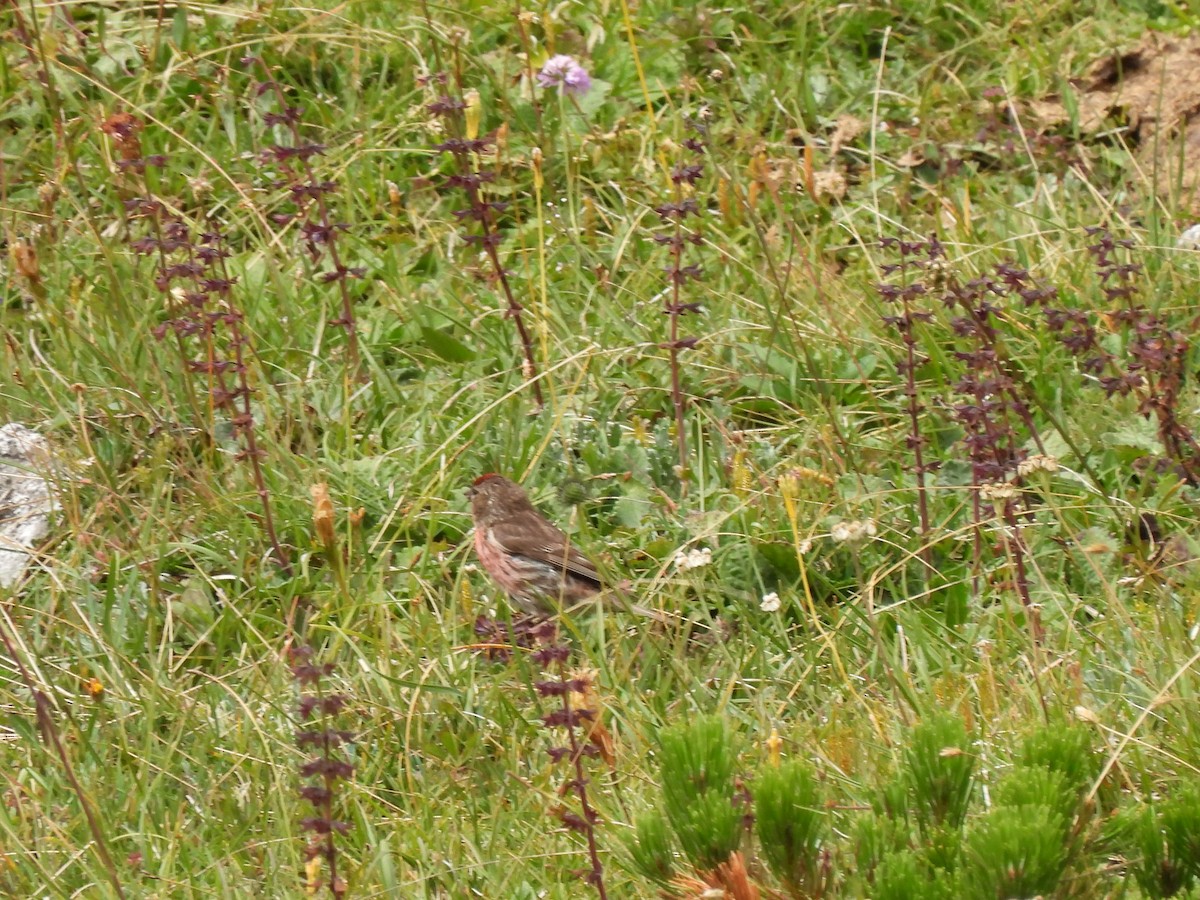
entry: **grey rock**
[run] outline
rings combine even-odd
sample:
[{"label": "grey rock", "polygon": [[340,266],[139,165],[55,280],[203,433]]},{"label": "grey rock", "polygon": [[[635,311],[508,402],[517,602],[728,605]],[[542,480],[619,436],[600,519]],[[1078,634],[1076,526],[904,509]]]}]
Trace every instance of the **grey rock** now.
[{"label": "grey rock", "polygon": [[43,473],[48,472],[51,460],[48,444],[40,434],[18,423],[0,425],[0,588],[16,584],[26,570],[31,553],[49,533],[49,518],[56,505],[50,485]]}]

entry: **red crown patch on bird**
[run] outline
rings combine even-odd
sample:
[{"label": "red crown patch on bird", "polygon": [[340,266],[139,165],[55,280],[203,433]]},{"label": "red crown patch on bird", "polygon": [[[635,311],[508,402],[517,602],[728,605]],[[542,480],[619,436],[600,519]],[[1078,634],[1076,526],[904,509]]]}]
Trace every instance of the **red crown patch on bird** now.
[{"label": "red crown patch on bird", "polygon": [[472,483],[472,487],[476,487],[488,480],[500,477],[497,473],[486,473],[476,478]]}]

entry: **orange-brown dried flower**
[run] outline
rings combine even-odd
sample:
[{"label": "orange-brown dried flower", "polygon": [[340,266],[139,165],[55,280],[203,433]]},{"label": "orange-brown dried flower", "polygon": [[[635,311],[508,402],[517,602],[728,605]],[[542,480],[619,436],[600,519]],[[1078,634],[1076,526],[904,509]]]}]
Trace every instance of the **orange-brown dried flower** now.
[{"label": "orange-brown dried flower", "polygon": [[329,494],[327,483],[322,482],[311,485],[310,490],[313,500],[313,526],[319,541],[327,547],[333,546],[335,542],[334,509]]},{"label": "orange-brown dried flower", "polygon": [[14,267],[18,274],[35,284],[40,282],[40,264],[35,246],[29,240],[21,239],[11,244],[10,253]]}]

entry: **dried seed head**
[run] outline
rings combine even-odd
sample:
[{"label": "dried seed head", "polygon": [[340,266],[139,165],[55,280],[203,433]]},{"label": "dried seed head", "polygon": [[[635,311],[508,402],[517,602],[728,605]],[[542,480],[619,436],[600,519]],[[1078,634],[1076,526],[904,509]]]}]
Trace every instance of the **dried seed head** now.
[{"label": "dried seed head", "polygon": [[35,284],[40,282],[40,265],[36,249],[32,242],[25,239],[19,239],[11,245],[10,254],[14,266],[18,274]]},{"label": "dried seed head", "polygon": [[1054,457],[1041,454],[1034,454],[1019,463],[1017,469],[1018,476],[1026,477],[1037,472],[1045,472],[1051,474],[1058,471],[1060,467],[1058,460]]},{"label": "dried seed head", "polygon": [[200,201],[212,192],[212,183],[205,177],[199,174],[199,176],[187,178],[187,182],[189,187],[195,200]]},{"label": "dried seed head", "polygon": [[1001,502],[1012,498],[1016,496],[1016,488],[1011,484],[1004,482],[983,484],[979,486],[979,494],[981,499],[987,502]]},{"label": "dried seed head", "polygon": [[135,160],[143,157],[139,134],[145,125],[138,117],[126,112],[118,112],[110,116],[102,122],[100,127],[101,131],[113,139],[122,160],[127,161]]},{"label": "dried seed head", "polygon": [[43,206],[49,206],[56,202],[61,193],[59,186],[53,182],[45,182],[38,186],[37,194],[39,201]]}]

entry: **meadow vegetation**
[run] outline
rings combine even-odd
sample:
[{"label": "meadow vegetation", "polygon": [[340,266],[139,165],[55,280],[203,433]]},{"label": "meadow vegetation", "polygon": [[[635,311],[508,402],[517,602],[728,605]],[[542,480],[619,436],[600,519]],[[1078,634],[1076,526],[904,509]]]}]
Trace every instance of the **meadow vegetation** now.
[{"label": "meadow vegetation", "polygon": [[[1194,895],[1200,878],[1200,514],[1200,398],[1195,340],[1200,256],[1176,242],[1198,212],[1179,172],[1147,166],[1128,119],[1082,128],[1073,78],[1151,32],[1183,40],[1200,22],[1187,4],[1152,0],[689,4],[641,2],[57,2],[7,0],[0,16],[0,206],[6,250],[0,313],[0,419],[36,427],[51,443],[58,510],[23,582],[0,591],[0,894],[17,897],[700,897],[1161,897]],[[516,617],[473,560],[464,487],[492,470],[513,477],[653,619],[620,609],[572,611],[547,624]],[[1066,112],[1052,123],[1034,112],[1049,97]]]}]

